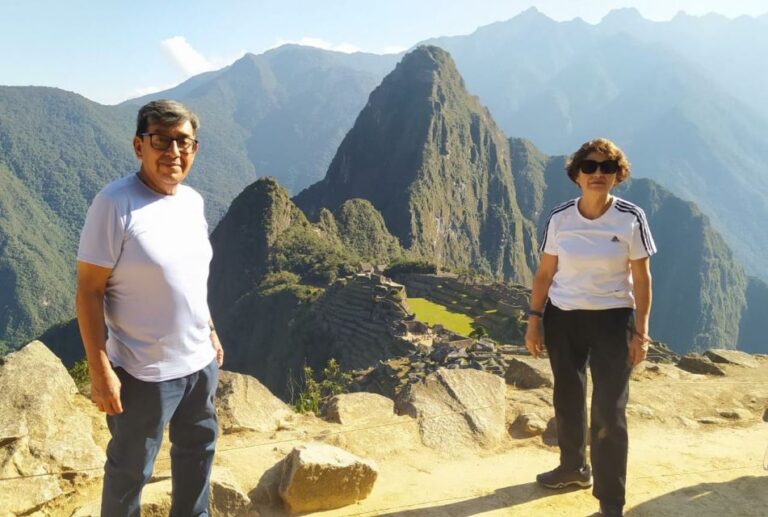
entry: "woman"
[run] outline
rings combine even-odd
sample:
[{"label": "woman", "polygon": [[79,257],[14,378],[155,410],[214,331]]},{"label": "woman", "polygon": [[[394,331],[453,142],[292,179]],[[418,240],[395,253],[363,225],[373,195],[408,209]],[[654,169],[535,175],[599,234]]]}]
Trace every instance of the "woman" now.
[{"label": "woman", "polygon": [[592,486],[591,470],[586,460],[586,367],[589,360],[593,384],[591,415],[591,461],[594,472],[594,495],[599,499],[601,514],[613,516],[623,516],[628,444],[625,410],[628,398],[628,381],[632,368],[645,359],[647,352],[651,289],[649,257],[657,251],[644,214],[640,208],[611,194],[612,188],[629,178],[630,166],[623,152],[608,139],[595,139],[584,144],[566,163],[567,175],[581,188],[581,196],[558,206],[550,213],[542,239],[540,263],[533,282],[525,346],[535,358],[539,355],[543,345],[540,327],[543,319],[544,334],[555,381],[554,402],[561,462],[556,469],[537,476],[537,482],[548,489],[574,486],[586,488]]}]

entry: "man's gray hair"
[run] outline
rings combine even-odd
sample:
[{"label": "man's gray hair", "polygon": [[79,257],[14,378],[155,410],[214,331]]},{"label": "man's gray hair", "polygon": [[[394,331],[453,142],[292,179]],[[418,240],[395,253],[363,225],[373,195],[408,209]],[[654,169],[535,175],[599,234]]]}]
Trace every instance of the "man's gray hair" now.
[{"label": "man's gray hair", "polygon": [[136,136],[140,136],[147,131],[150,124],[159,124],[166,127],[175,126],[189,121],[191,124],[196,135],[200,124],[198,116],[187,108],[182,104],[173,100],[156,100],[148,103],[140,108],[137,117]]}]

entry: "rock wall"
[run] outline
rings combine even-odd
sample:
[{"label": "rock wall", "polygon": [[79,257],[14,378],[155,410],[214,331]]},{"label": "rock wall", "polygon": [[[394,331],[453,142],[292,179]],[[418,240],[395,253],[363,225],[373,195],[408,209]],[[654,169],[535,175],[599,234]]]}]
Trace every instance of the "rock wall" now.
[{"label": "rock wall", "polygon": [[414,349],[414,345],[403,338],[402,321],[412,318],[403,302],[405,298],[405,287],[379,275],[368,272],[339,280],[330,287],[316,308],[322,331],[333,338],[330,356],[336,358],[344,369],[360,369],[376,365],[380,360],[406,355]]}]

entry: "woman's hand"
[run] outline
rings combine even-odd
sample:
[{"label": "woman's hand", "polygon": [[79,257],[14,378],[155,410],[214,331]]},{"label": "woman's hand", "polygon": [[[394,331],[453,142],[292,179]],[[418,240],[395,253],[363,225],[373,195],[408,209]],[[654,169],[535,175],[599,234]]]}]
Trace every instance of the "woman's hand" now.
[{"label": "woman's hand", "polygon": [[525,338],[525,344],[528,351],[534,358],[538,358],[543,348],[540,326],[540,318],[537,316],[529,316]]},{"label": "woman's hand", "polygon": [[634,333],[630,342],[628,355],[630,363],[633,368],[646,359],[650,340],[647,336],[638,333]]}]

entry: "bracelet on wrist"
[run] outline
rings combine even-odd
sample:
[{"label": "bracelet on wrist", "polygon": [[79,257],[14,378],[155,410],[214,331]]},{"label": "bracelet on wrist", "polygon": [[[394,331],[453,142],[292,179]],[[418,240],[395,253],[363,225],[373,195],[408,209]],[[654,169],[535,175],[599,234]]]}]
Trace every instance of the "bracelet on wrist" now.
[{"label": "bracelet on wrist", "polygon": [[543,316],[543,312],[542,311],[538,311],[530,308],[527,310],[527,314],[530,318],[530,316],[537,316],[540,318],[544,317]]},{"label": "bracelet on wrist", "polygon": [[216,329],[213,323],[211,322],[208,323],[208,324],[210,332],[212,333],[216,332]]}]

